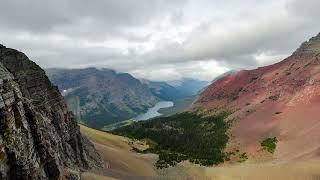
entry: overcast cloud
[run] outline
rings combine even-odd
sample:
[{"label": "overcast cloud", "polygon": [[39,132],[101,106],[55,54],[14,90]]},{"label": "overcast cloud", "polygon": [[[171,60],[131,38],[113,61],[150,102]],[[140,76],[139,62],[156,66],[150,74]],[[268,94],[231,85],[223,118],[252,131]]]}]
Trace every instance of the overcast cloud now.
[{"label": "overcast cloud", "polygon": [[71,68],[97,67],[111,68],[119,71],[132,73],[135,77],[156,80],[175,80],[183,78],[191,78],[209,80],[229,70],[250,69],[276,62],[291,54],[301,43],[320,32],[320,25],[318,21],[320,17],[320,1],[315,0],[184,0],[55,0],[2,0],[0,7],[0,44],[23,51],[34,61],[44,68],[56,67]]}]

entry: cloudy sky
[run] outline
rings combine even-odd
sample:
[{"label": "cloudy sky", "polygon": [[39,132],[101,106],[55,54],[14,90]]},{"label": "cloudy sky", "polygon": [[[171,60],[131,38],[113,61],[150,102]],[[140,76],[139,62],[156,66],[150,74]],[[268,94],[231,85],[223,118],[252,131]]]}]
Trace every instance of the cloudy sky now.
[{"label": "cloudy sky", "polygon": [[289,55],[304,41],[320,32],[320,17],[320,0],[177,0],[53,0],[2,0],[0,8],[0,44],[23,51],[34,61],[44,68],[56,67],[71,68],[98,67],[110,68],[123,72],[128,72],[139,78],[145,78],[155,80],[175,80],[183,78],[193,78],[205,80],[211,80],[220,74],[229,70],[250,69],[276,62]]}]

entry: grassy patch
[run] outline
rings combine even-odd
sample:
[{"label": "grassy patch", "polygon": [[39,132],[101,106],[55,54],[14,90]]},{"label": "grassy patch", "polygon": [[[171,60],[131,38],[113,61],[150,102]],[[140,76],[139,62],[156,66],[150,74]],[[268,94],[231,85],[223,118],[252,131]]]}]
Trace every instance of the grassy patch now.
[{"label": "grassy patch", "polygon": [[278,141],[276,137],[272,137],[274,138],[267,138],[262,141],[261,144],[262,149],[268,152],[273,154],[276,148],[276,144]]},{"label": "grassy patch", "polygon": [[140,140],[145,139],[149,139],[154,143],[144,152],[150,152],[159,154],[159,159],[156,164],[156,167],[161,168],[165,168],[170,166],[174,166],[178,163],[184,160],[189,160],[194,163],[207,166],[208,165],[215,165],[221,163],[223,163],[228,156],[224,151],[226,145],[229,139],[227,132],[231,124],[225,121],[225,119],[230,113],[223,112],[209,117],[198,113],[185,112],[185,113],[178,114],[168,117],[162,117],[146,121],[136,122],[128,126],[122,127],[113,131],[116,135],[117,134]]}]

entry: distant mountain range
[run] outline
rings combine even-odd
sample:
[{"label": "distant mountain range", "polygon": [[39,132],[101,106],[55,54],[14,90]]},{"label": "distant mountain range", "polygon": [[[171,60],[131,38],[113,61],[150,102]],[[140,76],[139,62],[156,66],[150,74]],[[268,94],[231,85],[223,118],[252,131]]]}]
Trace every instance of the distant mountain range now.
[{"label": "distant mountain range", "polygon": [[142,83],[147,85],[150,89],[153,94],[163,100],[174,101],[178,99],[180,99],[196,95],[199,93],[200,89],[201,90],[209,84],[209,82],[192,79],[183,79],[179,81],[163,82],[158,82],[146,80],[142,80]]},{"label": "distant mountain range", "polygon": [[169,101],[173,101],[195,95],[200,90],[206,86],[208,82],[189,79],[185,79],[174,83],[176,85],[171,85],[166,82],[156,82],[145,80],[139,80],[127,73],[118,73],[113,70],[107,69],[85,68],[87,69],[47,69],[46,72],[52,82],[59,87],[67,102],[69,109],[71,109],[80,121],[91,127],[97,128],[101,128],[107,125],[121,121],[130,119],[138,115],[147,111],[147,109],[153,106],[158,102],[162,100]]},{"label": "distant mountain range", "polygon": [[111,123],[132,118],[137,115],[144,112],[149,108],[156,104],[160,99],[153,95],[147,86],[143,84],[137,79],[126,73],[116,73],[114,70],[106,69],[86,68],[88,69],[47,69],[46,71],[51,81],[59,87],[60,91],[64,93],[68,106],[76,115],[83,122],[91,127],[99,128]]}]

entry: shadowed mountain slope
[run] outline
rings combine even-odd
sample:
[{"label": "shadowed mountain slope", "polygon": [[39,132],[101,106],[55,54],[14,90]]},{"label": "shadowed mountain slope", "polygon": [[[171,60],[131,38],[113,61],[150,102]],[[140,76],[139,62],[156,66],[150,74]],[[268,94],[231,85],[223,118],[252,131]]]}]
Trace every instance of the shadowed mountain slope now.
[{"label": "shadowed mountain slope", "polygon": [[91,127],[100,128],[106,125],[124,120],[127,120],[138,115],[154,105],[159,99],[153,95],[147,86],[143,84],[137,79],[126,73],[116,73],[114,70],[106,69],[86,68],[88,69],[47,69],[46,72],[53,83],[57,85],[64,94],[69,107],[81,120],[83,122]]}]

